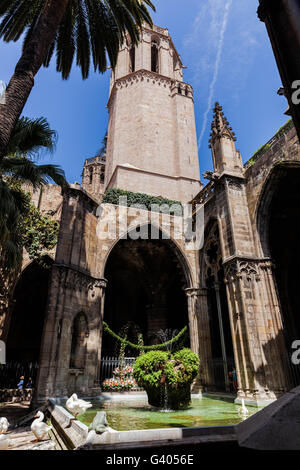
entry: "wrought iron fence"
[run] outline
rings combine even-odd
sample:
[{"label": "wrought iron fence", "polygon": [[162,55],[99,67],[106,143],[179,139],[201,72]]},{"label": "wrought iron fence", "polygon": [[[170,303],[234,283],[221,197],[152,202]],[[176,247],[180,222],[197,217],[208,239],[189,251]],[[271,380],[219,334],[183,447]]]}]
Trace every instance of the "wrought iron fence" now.
[{"label": "wrought iron fence", "polygon": [[35,386],[36,376],[37,378],[38,363],[36,362],[25,363],[19,362],[9,362],[4,365],[0,365],[0,389],[16,389],[19,382],[21,376],[24,376],[24,386],[25,388],[29,378],[31,377],[33,382],[33,386]]},{"label": "wrought iron fence", "polygon": [[129,367],[133,367],[135,363],[136,357],[127,357],[122,359],[119,357],[109,357],[105,356],[107,357],[103,357],[101,361],[100,378],[101,384],[105,379],[110,378],[113,376],[113,371],[117,368],[131,366]]}]

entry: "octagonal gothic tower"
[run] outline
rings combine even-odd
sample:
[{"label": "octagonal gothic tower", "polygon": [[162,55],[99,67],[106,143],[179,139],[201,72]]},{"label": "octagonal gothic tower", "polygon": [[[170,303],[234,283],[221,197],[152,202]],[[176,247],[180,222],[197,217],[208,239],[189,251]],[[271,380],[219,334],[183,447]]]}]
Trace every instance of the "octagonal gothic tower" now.
[{"label": "octagonal gothic tower", "polygon": [[120,50],[117,65],[111,76],[110,94],[108,103],[109,119],[105,181],[105,188],[117,188],[186,202],[191,200],[201,188],[194,112],[193,91],[191,85],[183,82],[182,65],[181,59],[167,30],[156,26],[152,30],[145,26],[142,30],[140,43],[134,47],[128,36]]}]

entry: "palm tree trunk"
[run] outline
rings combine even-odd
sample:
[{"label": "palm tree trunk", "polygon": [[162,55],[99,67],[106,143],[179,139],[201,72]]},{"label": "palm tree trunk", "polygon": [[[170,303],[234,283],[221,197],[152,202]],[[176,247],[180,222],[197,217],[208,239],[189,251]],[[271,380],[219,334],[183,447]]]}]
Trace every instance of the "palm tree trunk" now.
[{"label": "palm tree trunk", "polygon": [[16,66],[14,74],[11,78],[5,94],[4,104],[0,104],[0,160],[4,157],[11,133],[25,105],[34,84],[34,78],[41,66],[65,12],[69,0],[45,0],[45,5],[35,28],[29,40],[23,50],[22,55]]}]

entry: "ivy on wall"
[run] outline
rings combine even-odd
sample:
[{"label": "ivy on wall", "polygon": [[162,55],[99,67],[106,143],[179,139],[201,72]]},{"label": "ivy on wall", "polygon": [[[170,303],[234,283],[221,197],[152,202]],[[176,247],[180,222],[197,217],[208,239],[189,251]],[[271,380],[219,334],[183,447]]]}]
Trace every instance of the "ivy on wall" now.
[{"label": "ivy on wall", "polygon": [[260,147],[246,163],[245,166],[247,168],[253,165],[259,157],[267,151],[271,147],[275,140],[278,140],[284,135],[293,127],[294,127],[294,124],[292,119],[289,120],[289,121],[278,130],[269,142]]},{"label": "ivy on wall", "polygon": [[25,248],[28,254],[30,259],[35,260],[46,267],[46,254],[56,246],[58,239],[59,225],[58,221],[52,219],[49,215],[45,215],[40,212],[32,202],[31,195],[22,189],[21,184],[13,182],[9,183],[15,190],[20,192],[25,202],[21,216],[18,223],[19,225],[20,249]]},{"label": "ivy on wall", "polygon": [[[137,205],[143,205],[148,210],[152,210],[156,212],[166,213],[171,215],[182,216],[182,206],[180,202],[163,198],[151,196],[147,194],[142,193],[138,193],[117,189],[111,189],[107,190],[103,197],[102,202],[117,205],[123,205],[119,198],[124,196],[127,197],[127,206],[141,208]],[[157,205],[160,207],[150,207],[153,205]]]},{"label": "ivy on wall", "polygon": [[30,258],[44,263],[44,259],[46,252],[54,248],[57,244],[59,228],[59,223],[51,218],[47,215],[43,215],[30,201],[29,210],[22,222],[22,237],[23,245],[27,252]]}]

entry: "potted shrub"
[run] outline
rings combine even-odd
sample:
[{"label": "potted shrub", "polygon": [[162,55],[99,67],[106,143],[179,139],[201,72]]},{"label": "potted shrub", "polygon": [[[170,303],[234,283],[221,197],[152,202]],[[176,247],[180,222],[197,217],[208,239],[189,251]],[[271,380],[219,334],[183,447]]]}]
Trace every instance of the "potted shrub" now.
[{"label": "potted shrub", "polygon": [[151,351],[137,358],[135,364],[133,374],[138,386],[144,388],[148,396],[148,401],[151,406],[158,407],[162,407],[166,404],[168,408],[175,409],[183,409],[189,406],[191,399],[191,394],[190,390],[191,384],[198,374],[199,366],[199,357],[189,349],[185,348],[173,354],[166,351]]}]

